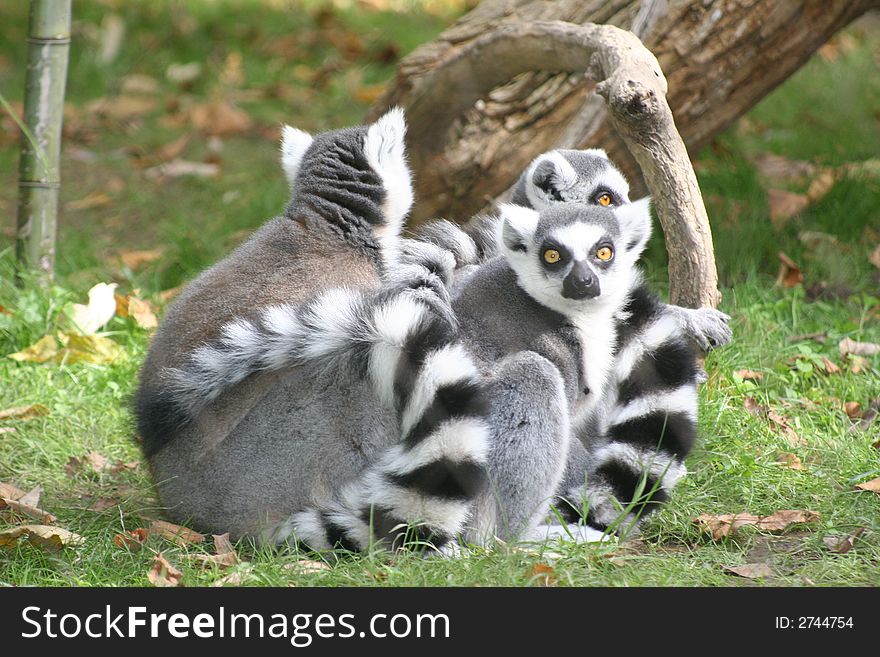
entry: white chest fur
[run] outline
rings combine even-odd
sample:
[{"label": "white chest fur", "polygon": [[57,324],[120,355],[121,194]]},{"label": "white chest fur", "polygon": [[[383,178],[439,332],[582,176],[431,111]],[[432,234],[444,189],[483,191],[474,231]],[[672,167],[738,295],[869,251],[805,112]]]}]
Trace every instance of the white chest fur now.
[{"label": "white chest fur", "polygon": [[592,313],[588,315],[572,318],[572,322],[577,330],[581,347],[583,380],[583,387],[590,392],[581,395],[575,409],[575,418],[578,422],[594,410],[598,401],[603,395],[609,381],[614,359],[613,355],[617,340],[616,324],[613,313]]}]

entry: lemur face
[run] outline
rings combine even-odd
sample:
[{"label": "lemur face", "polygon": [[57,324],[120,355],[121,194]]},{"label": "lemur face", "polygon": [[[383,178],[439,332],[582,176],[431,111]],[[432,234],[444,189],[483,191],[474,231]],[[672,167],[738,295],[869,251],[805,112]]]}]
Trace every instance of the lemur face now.
[{"label": "lemur face", "polygon": [[512,205],[502,206],[501,213],[499,243],[508,262],[517,275],[520,286],[538,302],[567,316],[579,315],[603,306],[605,301],[617,303],[639,277],[634,265],[650,237],[650,213],[647,199],[614,209],[573,203],[558,203],[540,212]]},{"label": "lemur face", "polygon": [[520,198],[519,203],[526,199],[531,207],[539,211],[559,202],[569,202],[606,207],[618,207],[629,203],[629,185],[618,169],[612,164],[603,150],[599,149],[583,150],[555,150],[541,155],[530,164],[518,186],[525,199]]}]

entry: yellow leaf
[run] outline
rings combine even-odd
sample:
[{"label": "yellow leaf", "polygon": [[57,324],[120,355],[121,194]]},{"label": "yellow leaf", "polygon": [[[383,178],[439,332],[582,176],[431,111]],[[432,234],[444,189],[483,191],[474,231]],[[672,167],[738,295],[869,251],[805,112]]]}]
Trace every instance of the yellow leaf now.
[{"label": "yellow leaf", "polygon": [[66,347],[53,357],[53,362],[68,364],[80,362],[86,362],[96,364],[107,364],[116,360],[123,352],[122,347],[111,339],[102,336],[92,335],[83,335],[67,334],[68,341]]},{"label": "yellow leaf", "polygon": [[25,361],[41,363],[47,362],[56,356],[59,352],[59,348],[56,339],[52,336],[47,335],[29,347],[21,351],[8,355],[8,358],[21,362]]}]

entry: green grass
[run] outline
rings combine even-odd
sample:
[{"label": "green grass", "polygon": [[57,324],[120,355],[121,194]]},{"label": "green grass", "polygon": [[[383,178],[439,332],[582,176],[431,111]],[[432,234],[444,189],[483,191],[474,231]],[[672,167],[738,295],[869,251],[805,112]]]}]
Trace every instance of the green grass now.
[{"label": "green grass", "polygon": [[[695,159],[712,221],[726,313],[732,314],[735,343],[709,356],[700,412],[701,445],[688,461],[689,473],[666,508],[648,520],[640,536],[622,545],[580,546],[554,544],[529,550],[507,547],[471,551],[458,560],[402,555],[371,555],[332,561],[333,568],[300,575],[289,565],[306,556],[238,545],[243,583],[259,585],[534,585],[534,564],[551,563],[559,585],[751,586],[754,582],[725,573],[724,567],[768,561],[776,576],[757,582],[770,585],[880,585],[880,495],[855,491],[853,485],[880,476],[880,421],[866,431],[855,430],[841,408],[843,402],[867,403],[880,396],[880,357],[870,358],[868,370],[855,375],[836,350],[841,338],[880,343],[880,278],[866,258],[880,237],[880,180],[871,177],[841,179],[827,196],[778,231],[769,226],[766,191],[751,162],[766,151],[831,167],[877,156],[880,33],[858,25],[848,32],[854,45],[832,63],[816,58]],[[281,121],[316,130],[359,122],[369,103],[357,93],[393,75],[393,63],[379,56],[383,51],[405,53],[433,36],[451,20],[451,14],[395,13],[348,9],[328,15],[317,1],[296,12],[287,4],[237,0],[190,4],[166,0],[148,3],[78,2],[68,90],[72,133],[65,145],[57,284],[50,289],[12,287],[17,142],[0,134],[0,214],[4,217],[0,239],[0,304],[12,314],[0,313],[0,354],[13,353],[58,329],[61,310],[99,281],[115,281],[126,294],[138,287],[147,299],[182,283],[222,256],[287,200],[273,135]],[[36,365],[0,358],[0,409],[42,403],[51,414],[29,420],[0,420],[15,433],[0,433],[0,481],[26,489],[43,486],[41,507],[58,516],[58,525],[85,536],[85,546],[51,553],[25,543],[0,553],[0,585],[145,585],[155,550],[183,571],[185,585],[209,584],[231,572],[201,568],[192,557],[211,548],[181,547],[153,535],[143,550],[131,552],[114,546],[113,536],[161,517],[146,467],[98,475],[64,469],[70,458],[93,450],[122,463],[139,459],[128,403],[150,334],[118,316],[106,328],[126,352],[114,365]],[[176,179],[162,184],[146,177],[138,161],[191,129],[167,123],[171,106],[203,101],[220,92],[231,94],[255,121],[251,131],[223,139],[218,179]],[[770,513],[780,509],[811,509],[821,514],[817,524],[797,526],[777,535],[746,529],[716,543],[691,523],[698,514]],[[148,74],[159,82],[156,109],[123,124],[99,120],[84,110],[89,101],[118,92],[126,75]],[[0,92],[12,102],[21,100],[26,3],[6,3],[0,12]],[[800,263],[808,286],[823,281],[847,285],[854,293],[846,298],[810,302],[803,288],[774,289],[780,249]],[[126,20],[127,40],[116,61],[99,65],[93,35],[110,5]],[[362,54],[338,62],[318,84],[304,81],[331,54],[323,28],[350,40],[353,30],[364,34]],[[795,446],[764,417],[750,414],[743,405],[748,396],[787,419],[801,440]],[[169,63],[202,61],[203,75],[184,91],[164,78]],[[120,251],[161,247],[163,256],[133,271],[119,264]],[[836,247],[814,254],[797,237],[805,229],[836,235]],[[645,264],[660,290],[666,286],[662,240],[656,239]],[[235,90],[218,81],[230,54],[241,53],[244,82]],[[866,528],[847,555],[829,552],[822,538]],[[208,155],[207,139],[195,132],[182,157],[198,160]],[[68,205],[98,191],[107,193],[111,202],[79,211]],[[797,454],[803,471],[777,465],[778,452]],[[789,341],[792,336],[826,330],[827,343]],[[824,375],[816,367],[823,355],[842,367],[841,374]],[[742,368],[762,372],[760,382],[742,381],[732,373]],[[100,499],[119,503],[99,512],[90,508]],[[0,531],[13,526],[7,515],[0,515]]]}]

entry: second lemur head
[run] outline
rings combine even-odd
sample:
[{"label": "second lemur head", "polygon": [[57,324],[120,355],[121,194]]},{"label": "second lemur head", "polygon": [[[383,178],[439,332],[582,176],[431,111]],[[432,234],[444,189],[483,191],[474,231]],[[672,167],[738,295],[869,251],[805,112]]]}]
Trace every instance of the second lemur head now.
[{"label": "second lemur head", "polygon": [[612,164],[604,150],[599,149],[577,150],[558,149],[544,153],[531,162],[516,184],[511,201],[516,204],[541,211],[556,202],[573,202],[606,207],[618,207],[629,203],[629,185],[619,170]]},{"label": "second lemur head", "polygon": [[577,316],[623,303],[628,293],[641,279],[636,263],[651,234],[649,198],[615,208],[608,208],[577,203],[556,203],[539,212],[515,205],[502,205],[500,219],[497,224],[499,249],[517,276],[519,285],[537,302],[566,316]]}]

